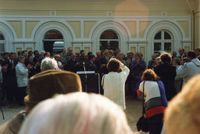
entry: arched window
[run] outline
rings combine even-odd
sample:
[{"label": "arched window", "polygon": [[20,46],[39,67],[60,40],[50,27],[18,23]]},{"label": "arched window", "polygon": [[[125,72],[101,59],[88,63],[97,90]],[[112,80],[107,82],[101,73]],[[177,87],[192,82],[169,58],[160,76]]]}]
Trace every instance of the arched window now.
[{"label": "arched window", "polygon": [[163,51],[170,52],[172,51],[173,39],[171,35],[168,31],[164,30],[162,30],[157,33],[156,34],[154,37],[154,51]]},{"label": "arched window", "polygon": [[63,35],[57,30],[49,30],[49,32],[48,30],[44,36],[43,42],[44,44],[44,50],[51,53],[58,53],[62,51],[64,47],[64,42]]},{"label": "arched window", "polygon": [[0,53],[4,52],[5,51],[4,47],[5,43],[5,39],[2,33],[0,31]]},{"label": "arched window", "polygon": [[113,50],[118,50],[119,48],[119,38],[116,32],[112,30],[107,30],[103,32],[100,37],[100,50],[110,49]]}]

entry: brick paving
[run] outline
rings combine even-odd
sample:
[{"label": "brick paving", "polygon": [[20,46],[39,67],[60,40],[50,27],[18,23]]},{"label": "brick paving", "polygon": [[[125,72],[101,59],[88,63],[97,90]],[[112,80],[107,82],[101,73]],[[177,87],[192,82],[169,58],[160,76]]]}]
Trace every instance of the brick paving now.
[{"label": "brick paving", "polygon": [[[127,97],[126,102],[127,106],[127,110],[126,108],[125,112],[127,116],[128,122],[133,131],[133,132],[137,132],[136,125],[135,125],[138,119],[141,115],[142,108],[141,104],[141,100],[137,99],[134,99],[130,97]],[[1,124],[6,121],[13,117],[16,113],[23,109],[23,107],[19,107],[13,106],[14,107],[9,106],[11,107],[5,106],[7,107],[2,107],[5,115],[5,119],[4,121],[0,112],[0,124]]]}]

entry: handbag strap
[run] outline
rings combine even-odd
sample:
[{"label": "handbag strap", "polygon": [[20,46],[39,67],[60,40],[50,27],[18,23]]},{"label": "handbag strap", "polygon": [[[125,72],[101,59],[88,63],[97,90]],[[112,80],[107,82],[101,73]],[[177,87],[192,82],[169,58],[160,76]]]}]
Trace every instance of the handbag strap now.
[{"label": "handbag strap", "polygon": [[145,112],[145,108],[144,105],[145,101],[144,96],[144,92],[145,80],[143,83],[143,91],[142,104],[142,114],[146,113]]}]

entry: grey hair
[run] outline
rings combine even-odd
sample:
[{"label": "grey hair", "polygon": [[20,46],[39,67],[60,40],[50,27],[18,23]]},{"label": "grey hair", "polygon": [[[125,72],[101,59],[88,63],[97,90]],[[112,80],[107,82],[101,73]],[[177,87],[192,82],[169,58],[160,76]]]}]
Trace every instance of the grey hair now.
[{"label": "grey hair", "polygon": [[57,69],[55,70],[59,69],[57,62],[54,58],[45,57],[42,61],[41,64],[41,68],[40,66],[41,71],[43,71],[51,69]]},{"label": "grey hair", "polygon": [[130,128],[128,125],[127,120],[125,114],[121,108],[117,105],[112,102],[108,99],[106,97],[94,94],[89,94],[79,92],[75,93],[71,93],[66,95],[59,95],[54,98],[44,101],[40,103],[33,109],[24,122],[20,131],[19,134],[64,134],[62,133],[69,134],[133,134]]}]

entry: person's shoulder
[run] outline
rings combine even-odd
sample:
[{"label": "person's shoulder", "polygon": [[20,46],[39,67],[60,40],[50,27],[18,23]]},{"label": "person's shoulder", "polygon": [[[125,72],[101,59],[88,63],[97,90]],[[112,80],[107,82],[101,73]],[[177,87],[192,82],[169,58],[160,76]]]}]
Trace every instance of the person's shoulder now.
[{"label": "person's shoulder", "polygon": [[[142,81],[145,82],[147,85],[151,85],[157,83],[157,81],[145,80],[147,81]],[[141,84],[143,84],[142,82]]]},{"label": "person's shoulder", "polygon": [[18,133],[23,122],[25,118],[25,113],[26,112],[22,111],[18,113],[17,113],[14,118],[11,119],[1,125],[0,126],[0,134],[18,134]]},{"label": "person's shoulder", "polygon": [[170,64],[168,65],[169,69],[176,70],[176,66],[174,66]]},{"label": "person's shoulder", "polygon": [[155,65],[154,70],[157,70],[163,67],[163,64],[160,64],[156,66]]}]

